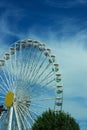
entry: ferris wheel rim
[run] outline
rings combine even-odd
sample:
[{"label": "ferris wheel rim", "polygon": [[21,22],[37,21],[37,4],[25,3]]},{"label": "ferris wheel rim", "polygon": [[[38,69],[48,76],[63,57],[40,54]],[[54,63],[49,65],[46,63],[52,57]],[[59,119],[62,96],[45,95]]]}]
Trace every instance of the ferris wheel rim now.
[{"label": "ferris wheel rim", "polygon": [[[38,101],[36,102],[41,101],[45,101],[49,100],[47,101],[54,100],[55,101],[54,106],[55,112],[56,110],[56,106],[62,107],[60,108],[62,109],[63,94],[63,91],[59,91],[60,89],[59,90],[60,86],[61,85],[58,86],[57,84],[58,91],[57,89],[57,94],[59,94],[59,96],[58,98],[56,94],[54,98],[45,97],[47,98],[38,99],[34,98],[36,99],[32,98],[34,99],[30,98],[29,99],[30,103],[32,101]],[[49,61],[52,65],[53,66],[54,66],[53,70],[52,70],[56,76],[55,80],[57,81],[55,82],[59,82],[60,78],[59,80],[57,76],[59,76],[56,72],[58,71],[58,67],[59,65],[54,62],[54,60],[51,59],[53,58],[54,59],[55,56],[51,54],[50,56],[48,53],[45,53],[46,56],[49,56]],[[16,45],[17,44],[19,44],[21,46],[24,41],[26,45],[26,42],[30,42],[28,41],[31,40],[33,44],[34,41],[37,45],[37,42],[40,46],[43,45],[44,46],[46,50],[50,52],[51,50],[45,47],[45,44],[42,43],[35,40],[29,39],[25,40],[19,40],[16,42],[10,45],[12,46],[8,47],[10,48]],[[18,112],[17,111],[21,111],[17,109],[16,111],[15,105],[14,107],[11,107],[11,109],[15,109],[14,110],[17,115]],[[4,60],[0,60],[0,62],[3,62],[2,66],[3,65],[5,60],[7,63],[7,61],[6,59]],[[9,129],[7,130],[11,130],[11,123],[9,123]],[[18,129],[21,130],[20,125],[19,123],[18,125]],[[24,111],[24,106],[23,107],[23,110],[21,107],[23,106],[20,107],[19,109],[22,109],[22,111]],[[26,107],[26,111],[28,111],[27,108],[28,107],[24,104],[25,105]],[[10,57],[9,56],[7,52],[7,55],[4,56],[6,56]],[[18,99],[15,98],[14,100],[16,101]],[[60,95],[62,92],[62,98]],[[19,100],[16,102],[21,102]],[[12,113],[9,115],[12,116]],[[40,73],[39,77],[40,79],[40,75],[41,75]],[[18,116],[16,115],[16,119]],[[33,78],[32,82],[34,80]],[[12,117],[9,118],[12,119]],[[29,127],[31,127],[30,124]],[[27,104],[28,105],[31,103]],[[21,115],[20,117],[22,118]],[[22,105],[23,105],[23,104],[20,104]],[[45,108],[44,106],[43,108]],[[32,111],[31,109],[30,111]],[[18,120],[17,122],[19,122]],[[16,51],[16,48],[15,49]],[[43,87],[44,89],[44,86]],[[22,114],[23,116],[23,113]]]}]

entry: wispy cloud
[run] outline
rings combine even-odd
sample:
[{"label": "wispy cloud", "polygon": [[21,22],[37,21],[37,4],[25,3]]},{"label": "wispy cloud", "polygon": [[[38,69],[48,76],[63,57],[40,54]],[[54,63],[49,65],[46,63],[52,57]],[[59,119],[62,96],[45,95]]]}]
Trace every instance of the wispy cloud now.
[{"label": "wispy cloud", "polygon": [[[54,35],[54,38],[50,40],[48,40],[49,45],[50,44],[53,51],[56,55],[57,60],[60,64],[60,70],[63,76],[64,86],[64,109],[68,110],[72,113],[76,113],[73,115],[76,116],[80,118],[87,118],[87,115],[84,113],[87,113],[87,100],[86,102],[87,96],[86,92],[87,90],[87,81],[86,83],[87,71],[86,67],[87,65],[87,50],[85,44],[86,46],[86,41],[84,39],[86,34],[84,32],[82,33],[78,33],[77,35],[70,38],[69,37],[64,39],[58,40]],[[80,106],[80,110],[79,108]],[[51,36],[50,37],[51,39]]]},{"label": "wispy cloud", "polygon": [[3,43],[3,44],[7,42],[8,38],[10,42],[10,39],[13,37],[19,38],[18,39],[23,36],[18,27],[18,23],[25,17],[24,10],[20,8],[17,8],[12,5],[9,5],[8,7],[8,3],[6,7],[6,2],[4,6],[3,2],[2,4],[0,3],[1,8],[3,8],[5,6],[5,8],[7,9],[5,9],[0,17],[0,35],[1,39],[0,37],[0,43],[4,42]]},{"label": "wispy cloud", "polygon": [[[78,120],[80,120],[81,130],[85,130],[86,126],[86,123],[83,123],[87,121],[87,93],[86,95],[87,89],[87,50],[87,43],[86,45],[87,39],[87,30],[81,27],[82,26],[78,27],[77,22],[76,24],[74,20],[74,24],[72,24],[73,22],[71,19],[68,24],[68,20],[65,21],[67,21],[67,25],[66,22],[62,23],[62,29],[54,31],[50,30],[49,29],[46,33],[46,35],[41,36],[40,34],[36,34],[36,31],[34,30],[31,31],[33,35],[30,35],[33,37],[37,39],[45,42],[46,41],[48,47],[52,48],[52,52],[56,55],[56,60],[60,65],[60,71],[62,75],[62,79],[64,84],[64,99],[63,110],[70,113]],[[61,34],[60,36],[58,35]],[[69,34],[71,35],[66,35]]]}]

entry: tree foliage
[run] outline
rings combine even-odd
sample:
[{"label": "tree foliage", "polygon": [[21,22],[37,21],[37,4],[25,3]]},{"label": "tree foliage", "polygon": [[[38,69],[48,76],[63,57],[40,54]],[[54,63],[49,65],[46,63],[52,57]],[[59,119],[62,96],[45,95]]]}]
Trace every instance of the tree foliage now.
[{"label": "tree foliage", "polygon": [[32,130],[80,130],[78,123],[77,123],[73,117],[71,117],[71,115],[62,111],[55,113],[54,111],[50,110],[45,112],[39,117],[38,118],[32,128]]}]

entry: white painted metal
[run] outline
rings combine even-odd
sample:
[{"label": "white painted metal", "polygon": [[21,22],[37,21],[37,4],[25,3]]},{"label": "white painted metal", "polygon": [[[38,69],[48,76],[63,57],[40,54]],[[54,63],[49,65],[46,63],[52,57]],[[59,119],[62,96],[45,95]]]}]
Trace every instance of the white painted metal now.
[{"label": "white painted metal", "polygon": [[12,123],[13,111],[13,105],[10,109],[9,119],[8,130],[12,130]]}]

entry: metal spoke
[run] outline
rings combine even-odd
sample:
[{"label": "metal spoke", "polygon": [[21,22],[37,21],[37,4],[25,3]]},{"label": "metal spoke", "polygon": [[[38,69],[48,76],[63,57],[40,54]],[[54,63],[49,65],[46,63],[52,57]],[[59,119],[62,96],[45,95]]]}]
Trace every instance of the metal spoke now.
[{"label": "metal spoke", "polygon": [[39,98],[41,99],[31,99],[31,101],[44,101],[51,100],[55,100],[55,98],[41,98],[43,99]]},{"label": "metal spoke", "polygon": [[17,111],[16,105],[15,103],[14,108],[15,114],[17,122],[18,128],[20,130],[21,130],[21,126],[19,120],[18,112]]},{"label": "metal spoke", "polygon": [[[33,123],[35,122],[35,121],[30,113],[29,109],[26,105],[20,104],[21,105],[24,112],[29,116]],[[26,110],[26,111],[25,112],[25,110]]]},{"label": "metal spoke", "polygon": [[35,103],[31,103],[32,106],[40,107],[41,108],[48,109],[48,107],[46,106],[40,105]]},{"label": "metal spoke", "polygon": [[20,106],[21,112],[29,128],[31,128],[31,126],[27,118],[24,114],[23,112],[23,108],[20,104],[19,108]]},{"label": "metal spoke", "polygon": [[23,118],[24,114],[23,116],[21,110],[19,106],[17,106],[18,113],[20,118],[24,128],[25,130],[26,128]]}]

